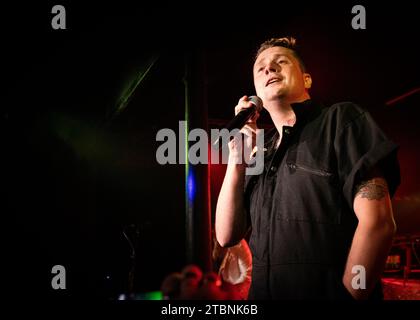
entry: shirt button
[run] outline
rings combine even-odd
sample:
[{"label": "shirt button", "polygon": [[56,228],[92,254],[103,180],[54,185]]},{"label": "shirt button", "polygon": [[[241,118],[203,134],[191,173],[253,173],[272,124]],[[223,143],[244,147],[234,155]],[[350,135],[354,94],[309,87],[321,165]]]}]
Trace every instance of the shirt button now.
[{"label": "shirt button", "polygon": [[277,168],[274,166],[273,165],[270,169],[271,172],[275,172]]},{"label": "shirt button", "polygon": [[286,128],[284,131],[286,134],[290,134],[290,129]]}]

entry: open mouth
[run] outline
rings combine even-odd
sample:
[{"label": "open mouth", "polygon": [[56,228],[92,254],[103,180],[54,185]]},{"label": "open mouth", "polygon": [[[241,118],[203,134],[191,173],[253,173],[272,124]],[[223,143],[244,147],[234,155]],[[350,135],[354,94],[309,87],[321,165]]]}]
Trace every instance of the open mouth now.
[{"label": "open mouth", "polygon": [[267,86],[274,83],[281,82],[282,80],[282,78],[274,77],[276,78],[271,78],[267,81],[266,86]]}]

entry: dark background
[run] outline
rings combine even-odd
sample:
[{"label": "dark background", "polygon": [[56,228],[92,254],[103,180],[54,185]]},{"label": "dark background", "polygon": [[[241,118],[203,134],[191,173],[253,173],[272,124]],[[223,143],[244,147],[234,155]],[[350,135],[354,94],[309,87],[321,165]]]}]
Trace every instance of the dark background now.
[{"label": "dark background", "polygon": [[[420,201],[418,136],[419,92],[388,107],[386,102],[420,86],[419,80],[418,15],[414,5],[401,2],[390,4],[365,4],[367,15],[367,30],[353,30],[351,8],[359,2],[332,5],[328,3],[285,5],[281,2],[249,5],[237,3],[226,9],[226,4],[143,4],[131,5],[120,2],[85,4],[44,3],[1,6],[2,78],[1,130],[2,156],[2,228],[5,275],[14,293],[31,296],[58,296],[111,298],[126,290],[130,260],[130,248],[123,231],[137,240],[136,292],[158,291],[162,278],[170,272],[180,270],[186,262],[185,241],[185,182],[183,165],[160,166],[156,161],[156,132],[163,128],[178,129],[178,121],[184,120],[184,73],[186,52],[202,57],[201,89],[205,90],[210,128],[230,119],[237,101],[243,94],[254,94],[252,78],[252,57],[259,43],[273,36],[293,35],[298,39],[303,57],[314,81],[312,96],[326,103],[351,100],[368,109],[387,134],[401,146],[399,156],[401,167],[402,183],[393,201],[399,235],[420,232]],[[135,91],[123,112],[115,113],[124,91],[153,56],[159,58]],[[68,290],[57,292],[50,289],[51,267],[57,263],[66,267]],[[56,4],[66,7],[67,30],[51,29],[51,7]],[[211,177],[211,203],[213,212],[223,175],[223,166],[213,166]],[[262,115],[261,124],[270,125],[268,115]],[[201,106],[192,106],[191,113],[202,112]]]}]

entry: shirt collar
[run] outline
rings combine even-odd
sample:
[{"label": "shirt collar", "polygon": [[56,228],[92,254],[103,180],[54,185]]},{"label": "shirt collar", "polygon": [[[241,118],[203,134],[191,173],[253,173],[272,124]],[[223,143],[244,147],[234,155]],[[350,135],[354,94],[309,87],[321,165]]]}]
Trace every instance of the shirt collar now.
[{"label": "shirt collar", "polygon": [[[287,129],[291,132],[294,132],[298,130],[308,122],[310,121],[320,114],[322,109],[322,105],[311,99],[306,100],[302,102],[291,103],[291,106],[296,116],[296,124],[292,127],[287,126],[283,126],[283,130]],[[265,146],[269,151],[274,149],[279,135],[276,128],[271,129],[265,138],[266,140]]]},{"label": "shirt collar", "polygon": [[316,117],[320,113],[321,109],[321,105],[317,103],[311,99],[308,99],[302,102],[292,103],[291,106],[296,116],[296,125],[300,126],[302,124],[306,123],[306,122],[311,120]]}]

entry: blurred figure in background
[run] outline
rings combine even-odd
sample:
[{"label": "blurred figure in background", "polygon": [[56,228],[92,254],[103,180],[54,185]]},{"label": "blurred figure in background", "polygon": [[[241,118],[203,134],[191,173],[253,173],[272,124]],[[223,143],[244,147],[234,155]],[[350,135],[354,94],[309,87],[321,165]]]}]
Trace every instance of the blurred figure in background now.
[{"label": "blurred figure in background", "polygon": [[248,292],[251,284],[252,264],[252,255],[249,246],[245,239],[243,239],[237,244],[231,247],[221,247],[216,238],[213,232],[213,250],[212,254],[214,263],[214,267],[218,272],[222,280],[222,287],[227,291],[231,293],[230,299],[246,300],[248,296]]},{"label": "blurred figure in background", "polygon": [[162,295],[165,300],[221,300],[230,299],[228,293],[222,289],[222,282],[220,276],[214,272],[210,272],[203,274],[202,270],[197,265],[188,265],[183,268],[182,272],[174,272],[168,275],[163,281],[161,287]]}]

